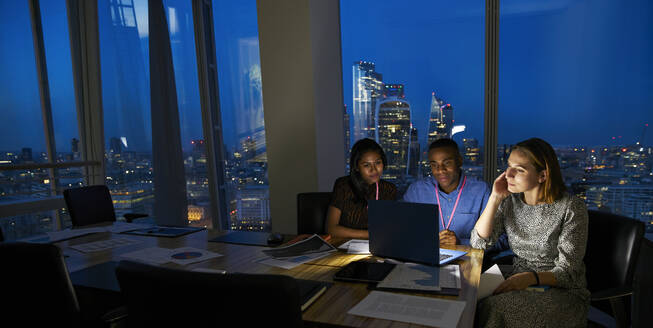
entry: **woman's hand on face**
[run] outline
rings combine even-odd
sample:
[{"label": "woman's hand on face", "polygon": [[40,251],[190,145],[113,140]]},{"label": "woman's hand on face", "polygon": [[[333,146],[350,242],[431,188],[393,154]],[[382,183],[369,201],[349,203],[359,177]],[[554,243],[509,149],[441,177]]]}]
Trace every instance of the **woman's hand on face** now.
[{"label": "woman's hand on face", "polygon": [[493,293],[495,295],[500,294],[506,292],[518,290],[522,290],[526,288],[535,283],[535,278],[532,272],[522,272],[514,275],[510,277],[504,281],[497,287]]},{"label": "woman's hand on face", "polygon": [[501,175],[496,178],[493,184],[492,190],[492,194],[502,200],[509,196],[511,194],[508,190],[508,183],[506,178],[506,174],[504,171]]}]

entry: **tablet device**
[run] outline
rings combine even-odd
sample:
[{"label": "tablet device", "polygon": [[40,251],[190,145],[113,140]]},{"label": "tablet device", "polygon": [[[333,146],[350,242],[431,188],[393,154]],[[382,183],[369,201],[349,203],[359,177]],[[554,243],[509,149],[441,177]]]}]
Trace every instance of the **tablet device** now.
[{"label": "tablet device", "polygon": [[335,273],[334,280],[344,281],[365,282],[379,282],[385,278],[396,265],[396,264],[381,262],[371,262],[364,260],[351,262]]}]

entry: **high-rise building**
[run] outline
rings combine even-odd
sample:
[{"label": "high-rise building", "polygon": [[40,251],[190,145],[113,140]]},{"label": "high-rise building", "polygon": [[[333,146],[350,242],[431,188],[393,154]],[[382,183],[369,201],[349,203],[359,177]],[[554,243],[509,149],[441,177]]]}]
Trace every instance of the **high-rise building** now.
[{"label": "high-rise building", "polygon": [[22,151],[21,158],[24,163],[25,162],[31,162],[33,161],[33,157],[32,148],[26,147],[24,148],[22,148],[21,153]]},{"label": "high-rise building", "polygon": [[346,161],[345,170],[347,173],[349,169],[350,150],[351,146],[351,142],[350,137],[351,139],[350,128],[350,118],[348,112],[347,114],[347,109],[346,104],[343,108],[343,119],[344,139],[345,163]]},{"label": "high-rise building", "polygon": [[72,138],[71,143],[71,152],[74,154],[79,153],[79,140],[75,138]]},{"label": "high-rise building", "polygon": [[375,109],[377,108],[377,103],[383,92],[382,74],[375,72],[375,64],[371,62],[360,61],[353,63],[353,107],[352,111],[353,119],[353,136],[354,142],[363,138],[375,138],[375,130],[377,125]]},{"label": "high-rise building", "polygon": [[428,136],[427,140],[429,145],[434,141],[441,138],[447,137],[446,129],[446,125],[443,116],[443,108],[445,105],[445,101],[437,97],[433,91],[432,96],[429,123]]},{"label": "high-rise building", "polygon": [[463,146],[462,153],[463,151],[463,158],[464,164],[471,165],[475,166],[480,164],[481,159],[480,158],[480,149],[478,145],[478,141],[474,138],[463,138],[462,142]]},{"label": "high-rise building", "polygon": [[419,177],[419,171],[420,165],[419,167],[420,157],[420,144],[418,138],[418,130],[411,125],[410,142],[409,150],[408,163],[408,175],[416,178]]},{"label": "high-rise building", "polygon": [[411,136],[411,120],[410,104],[404,98],[390,97],[384,99],[377,105],[378,125],[378,136],[377,141],[384,150],[387,157],[387,165],[384,169],[383,176],[386,180],[396,181],[404,177],[408,172],[409,149]]},{"label": "high-rise building", "polygon": [[110,144],[109,148],[111,153],[115,155],[116,154],[121,154],[122,152],[122,146],[121,141],[120,139],[116,137],[112,137],[111,139],[110,137]]}]

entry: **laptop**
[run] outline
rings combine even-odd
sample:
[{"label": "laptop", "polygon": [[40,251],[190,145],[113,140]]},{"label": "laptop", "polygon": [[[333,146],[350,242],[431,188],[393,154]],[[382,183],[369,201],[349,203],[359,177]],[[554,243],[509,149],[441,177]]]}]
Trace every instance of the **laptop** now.
[{"label": "laptop", "polygon": [[421,263],[429,265],[443,265],[464,256],[467,252],[444,249],[439,248],[439,225],[438,206],[433,204],[412,203],[383,200],[369,200],[368,215],[369,247],[370,251],[373,255],[385,258],[390,258],[402,261]]}]

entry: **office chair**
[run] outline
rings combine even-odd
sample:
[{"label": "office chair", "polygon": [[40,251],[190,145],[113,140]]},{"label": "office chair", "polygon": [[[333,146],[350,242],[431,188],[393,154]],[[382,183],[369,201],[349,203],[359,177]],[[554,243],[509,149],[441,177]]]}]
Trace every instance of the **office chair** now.
[{"label": "office chair", "polygon": [[0,242],[3,242],[4,241],[4,237],[2,229],[0,227]]},{"label": "office chair", "polygon": [[73,327],[80,326],[80,307],[68,273],[62,252],[57,246],[49,244],[38,244],[10,242],[0,244],[0,257],[2,261],[2,268],[0,272],[0,279],[3,283],[1,296],[5,301],[2,307],[3,315],[3,325],[12,326],[9,322],[16,322],[19,326],[32,327],[43,326],[66,327]]},{"label": "office chair", "polygon": [[[628,305],[633,291],[633,278],[635,271],[645,227],[643,222],[605,212],[589,210],[588,241],[584,260],[586,267],[587,287],[591,294],[591,305],[606,312],[610,312],[610,307],[618,327],[629,327],[631,317]],[[606,300],[610,305],[608,309]]]},{"label": "office chair", "polygon": [[[84,226],[102,222],[111,222],[116,221],[115,210],[114,212],[113,204],[109,190],[106,185],[94,185],[64,190],[64,197],[72,223],[74,227]],[[142,214],[128,213],[124,215],[127,222],[131,222],[137,218],[146,217],[148,214]]]},{"label": "office chair", "polygon": [[282,326],[287,327],[302,327],[299,288],[296,279],[282,275],[244,274],[226,274],[199,272],[161,267],[129,261],[121,261],[116,269],[116,274],[127,310],[127,326],[132,327],[160,326],[199,327],[213,327],[224,326],[230,322],[238,322],[233,326],[252,327]]},{"label": "office chair", "polygon": [[331,192],[311,192],[307,193],[299,193],[297,196],[297,234],[326,234],[325,224],[327,212],[331,196]]}]

